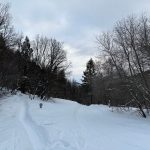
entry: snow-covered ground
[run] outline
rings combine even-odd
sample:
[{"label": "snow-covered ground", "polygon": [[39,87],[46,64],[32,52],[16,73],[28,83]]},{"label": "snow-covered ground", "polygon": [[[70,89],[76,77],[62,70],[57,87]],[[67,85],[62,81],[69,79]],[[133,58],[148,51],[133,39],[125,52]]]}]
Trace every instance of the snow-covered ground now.
[{"label": "snow-covered ground", "polygon": [[101,105],[96,105],[86,106],[78,104],[78,103],[65,100],[58,99],[54,99],[55,103],[53,102],[43,102],[43,107],[41,110],[39,107],[40,100],[37,97],[36,100],[30,100],[27,95],[22,95],[18,94],[18,95],[8,97],[4,99],[0,99],[0,150],[150,150],[150,119],[144,119],[139,117],[134,114],[112,112],[108,107]]}]

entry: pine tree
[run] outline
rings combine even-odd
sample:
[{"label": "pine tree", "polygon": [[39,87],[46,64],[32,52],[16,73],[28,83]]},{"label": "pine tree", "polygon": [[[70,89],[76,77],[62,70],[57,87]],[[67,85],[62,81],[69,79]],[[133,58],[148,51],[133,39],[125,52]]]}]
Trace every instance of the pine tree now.
[{"label": "pine tree", "polygon": [[28,37],[26,36],[25,40],[22,45],[21,48],[21,52],[22,58],[20,66],[21,74],[19,82],[20,91],[23,93],[24,93],[29,90],[30,84],[31,81],[29,77],[31,64],[30,62],[31,60],[31,56],[33,51],[30,45],[30,41]]},{"label": "pine tree", "polygon": [[4,50],[5,48],[6,50],[6,42],[3,36],[0,34],[0,52]]},{"label": "pine tree", "polygon": [[91,94],[92,90],[92,83],[93,79],[96,74],[95,68],[95,64],[93,60],[92,59],[92,58],[87,62],[86,69],[83,73],[82,79],[83,77],[82,82],[82,86],[85,92],[88,92],[86,93]]},{"label": "pine tree", "polygon": [[28,37],[26,36],[25,40],[22,45],[21,52],[21,53],[26,60],[30,60],[31,56],[33,51],[30,45],[30,41]]}]

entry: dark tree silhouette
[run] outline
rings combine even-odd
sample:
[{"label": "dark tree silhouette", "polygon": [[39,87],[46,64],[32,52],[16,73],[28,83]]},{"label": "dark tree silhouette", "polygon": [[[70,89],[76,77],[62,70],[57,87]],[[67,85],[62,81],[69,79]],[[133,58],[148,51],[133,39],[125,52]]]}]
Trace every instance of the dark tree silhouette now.
[{"label": "dark tree silhouette", "polygon": [[82,87],[84,92],[90,96],[91,102],[92,100],[93,95],[92,92],[93,78],[94,78],[96,74],[95,65],[94,61],[92,59],[92,58],[87,62],[86,69],[83,73],[82,79],[83,77],[82,82]]}]

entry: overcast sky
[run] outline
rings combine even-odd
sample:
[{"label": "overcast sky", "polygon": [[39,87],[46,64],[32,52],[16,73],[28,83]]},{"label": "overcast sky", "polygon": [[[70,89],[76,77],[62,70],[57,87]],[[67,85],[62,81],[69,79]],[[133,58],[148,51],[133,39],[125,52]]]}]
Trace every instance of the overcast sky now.
[{"label": "overcast sky", "polygon": [[82,73],[85,69],[86,62],[91,58],[95,58],[98,53],[95,40],[95,36],[99,34],[100,32],[112,29],[115,22],[131,14],[150,13],[150,0],[10,0],[6,1],[4,0],[0,0],[3,2],[9,2],[11,6],[10,12],[11,12],[13,19],[13,23],[15,27],[18,32],[23,32],[24,35],[28,35],[31,40],[38,34],[50,37],[54,37],[58,40],[64,42],[64,47],[68,53],[67,58],[72,62],[72,66],[70,70],[72,71],[72,77],[78,81],[81,79]]}]

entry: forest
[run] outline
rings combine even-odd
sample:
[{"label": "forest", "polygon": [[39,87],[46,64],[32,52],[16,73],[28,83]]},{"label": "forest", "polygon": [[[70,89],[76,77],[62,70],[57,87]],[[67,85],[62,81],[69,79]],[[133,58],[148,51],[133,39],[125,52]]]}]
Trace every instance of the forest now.
[{"label": "forest", "polygon": [[146,15],[131,15],[115,23],[115,24],[111,31],[100,33],[99,32],[95,38],[96,42],[95,44],[99,50],[99,54],[97,57],[91,56],[91,59],[87,62],[85,71],[83,73],[81,83],[78,83],[74,80],[70,80],[68,77],[68,69],[70,64],[67,58],[67,54],[63,45],[63,41],[59,41],[56,39],[43,36],[37,34],[35,39],[29,39],[28,35],[24,35],[16,32],[11,21],[11,15],[9,12],[9,4],[4,4],[0,3],[0,90],[7,89],[13,94],[17,91],[31,95],[36,95],[45,101],[51,97],[70,99],[86,105],[95,104],[103,104],[108,105],[111,107],[115,106],[122,110],[132,107],[137,108],[142,117],[146,118],[150,110],[150,17]]}]

